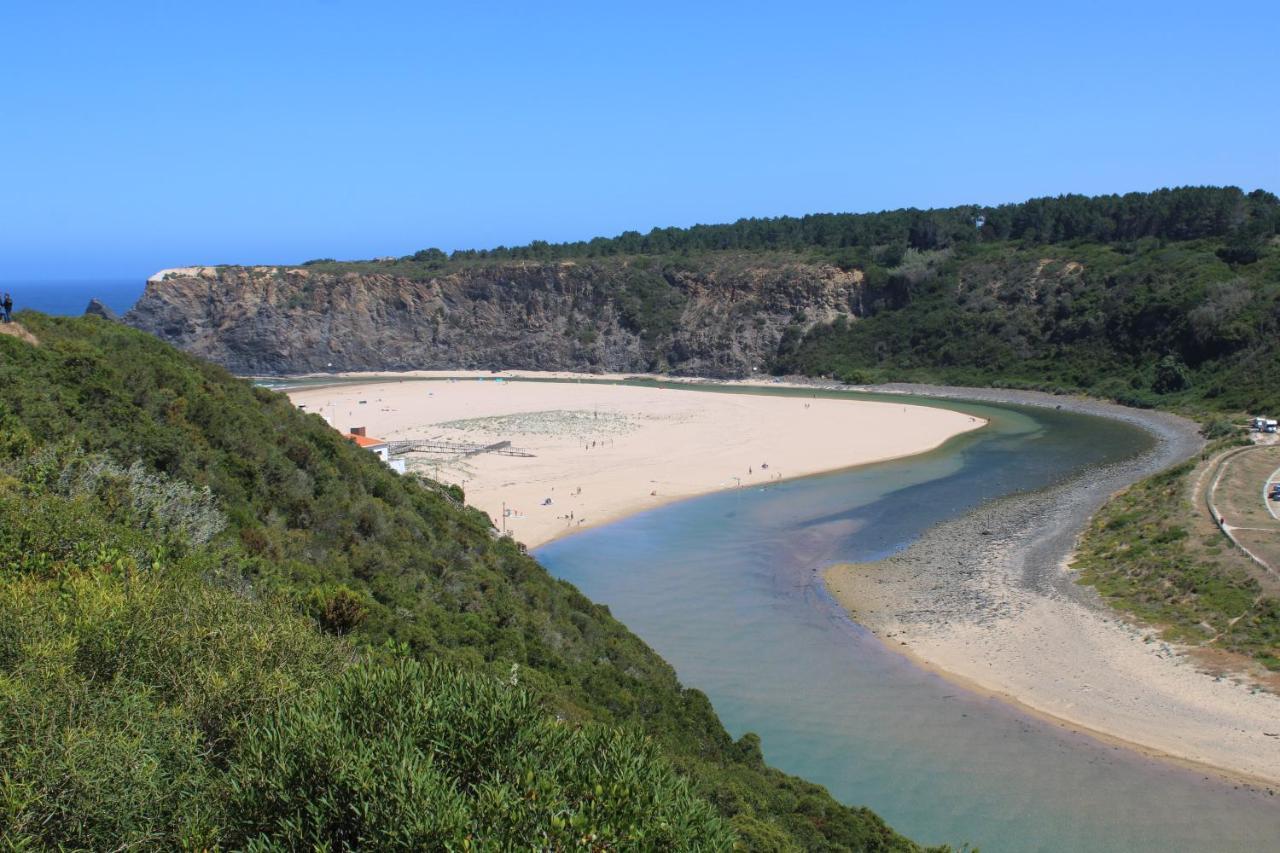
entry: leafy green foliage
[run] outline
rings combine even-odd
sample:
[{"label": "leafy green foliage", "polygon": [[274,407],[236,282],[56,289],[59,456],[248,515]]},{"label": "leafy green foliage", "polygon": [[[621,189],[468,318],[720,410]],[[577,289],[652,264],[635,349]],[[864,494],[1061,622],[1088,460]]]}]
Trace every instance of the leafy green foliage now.
[{"label": "leafy green foliage", "polygon": [[[88,840],[116,833],[146,846],[202,845],[225,828],[207,800],[226,777],[210,780],[200,761],[228,762],[262,713],[281,708],[274,722],[297,733],[321,725],[316,704],[283,714],[333,676],[301,677],[287,658],[317,661],[312,668],[333,674],[327,659],[393,641],[415,660],[443,662],[473,678],[507,678],[514,663],[540,710],[586,732],[578,749],[605,749],[621,775],[624,745],[639,760],[657,755],[747,843],[785,850],[914,850],[871,812],[835,803],[823,789],[764,766],[755,741],[728,737],[703,693],[681,687],[670,667],[608,614],[494,533],[486,515],[459,505],[459,493],[395,473],[278,394],[248,384],[136,331],[93,318],[54,319],[28,313],[23,320],[40,338],[41,346],[0,338],[0,444],[17,479],[0,491],[0,568],[10,591],[30,587],[13,608],[51,617],[50,627],[16,630],[0,621],[7,646],[3,684],[27,697],[11,713],[55,728],[7,728],[5,767],[27,767],[7,803],[10,827],[36,845],[101,846]],[[112,674],[109,683],[126,690],[80,729],[66,709],[90,707],[82,699],[108,680],[66,680],[81,641],[53,630],[66,622],[45,600],[78,607],[79,595],[59,599],[71,576],[110,577],[123,608],[149,606],[184,614],[182,628],[143,609],[85,621],[111,625],[100,645],[153,661],[152,648],[177,650],[140,676]],[[109,765],[80,750],[68,757],[44,752],[73,742],[92,745],[109,734],[123,739],[102,755],[137,751],[136,804],[155,803],[154,811],[117,803],[94,805],[92,792],[106,784]],[[567,829],[628,834],[641,792],[627,793],[615,818],[587,808],[578,781],[550,774],[558,798],[587,816]],[[282,749],[241,790],[270,791],[266,769],[295,767],[308,753],[300,736],[274,742]],[[671,794],[671,826],[698,813],[654,765],[641,776]],[[160,631],[186,629],[205,662],[164,636],[136,641],[131,631]],[[269,832],[299,817],[277,808],[240,832]],[[468,781],[439,803],[460,795],[469,821],[489,806],[467,801]],[[290,640],[269,640],[285,658],[261,652],[272,630],[301,631]],[[44,669],[29,651],[49,647],[65,655]],[[18,461],[37,447],[57,443],[45,464]],[[77,828],[71,814],[100,815],[106,829]],[[349,755],[352,768],[388,754],[368,743],[369,752]],[[191,597],[199,595],[214,615],[193,619]],[[208,700],[178,690],[188,675]],[[49,789],[35,770],[58,763]],[[662,833],[660,823],[645,823],[637,831]],[[344,641],[317,634],[316,622]],[[641,751],[635,731],[651,739]]]},{"label": "leafy green foliage", "polygon": [[[237,592],[201,579],[213,564],[201,558],[199,533],[182,537],[180,560],[127,572],[104,540],[92,562],[43,562],[41,570],[5,574],[0,585],[0,840],[6,848],[114,849],[118,847],[276,849],[509,849],[537,840],[543,848],[641,846],[727,851],[733,840],[727,825],[675,772],[650,741],[633,732],[557,721],[512,676],[505,681],[435,661],[427,665],[380,651],[357,663],[353,646],[326,638],[282,600]],[[0,481],[0,493],[23,501],[0,503],[0,523],[9,528],[25,508],[57,529],[81,529],[87,516],[123,535],[130,517],[116,516],[115,493],[57,490],[107,466],[81,453],[42,453],[10,467],[18,474]],[[164,527],[185,518],[206,496],[197,494],[149,516]],[[180,486],[151,474],[136,484],[142,494],[183,492]],[[0,564],[20,561],[12,539],[0,550]]]},{"label": "leafy green foliage", "polygon": [[624,325],[641,336],[643,342],[651,345],[657,340],[670,334],[678,324],[686,299],[685,294],[667,281],[659,270],[652,269],[648,263],[638,264],[633,263],[622,277],[623,284],[616,296],[621,320]]},{"label": "leafy green foliage", "polygon": [[831,376],[852,381],[902,380],[1082,391],[1144,408],[1155,405],[1231,411],[1280,408],[1280,249],[1268,246],[1251,266],[1233,268],[1216,255],[1220,243],[1208,240],[1174,243],[1149,240],[1130,245],[1079,244],[1025,247],[999,243],[952,252],[913,276],[905,263],[889,271],[868,264],[863,298],[867,315],[857,320],[817,326],[782,339],[774,371]]},{"label": "leafy green foliage", "polygon": [[246,736],[231,770],[237,845],[269,850],[272,838],[289,838],[291,846],[325,848],[476,849],[613,849],[634,846],[656,849],[725,850],[732,846],[731,834],[706,803],[697,799],[642,737],[596,726],[579,727],[549,719],[527,693],[489,677],[462,674],[438,664],[425,666],[403,658],[388,665],[357,666],[301,703],[289,705]]},{"label": "leafy green foliage", "polygon": [[[205,545],[226,527],[227,519],[218,508],[208,488],[196,489],[184,483],[151,473],[136,462],[126,468],[115,463],[104,453],[63,452],[48,447],[21,460],[14,470],[28,491],[35,493],[49,492],[69,498],[93,497],[98,500],[101,516],[139,533],[150,544],[153,557],[185,552],[188,548]],[[144,561],[142,554],[134,554],[139,561]]]},{"label": "leafy green foliage", "polygon": [[200,582],[152,572],[129,581],[110,563],[61,567],[57,575],[8,577],[0,587],[0,810],[0,843],[8,849],[114,849],[123,845],[163,849],[208,847],[218,839],[223,810],[219,767],[231,747],[262,710],[289,701],[336,671],[350,652],[321,640],[311,625],[281,604],[241,597]]}]

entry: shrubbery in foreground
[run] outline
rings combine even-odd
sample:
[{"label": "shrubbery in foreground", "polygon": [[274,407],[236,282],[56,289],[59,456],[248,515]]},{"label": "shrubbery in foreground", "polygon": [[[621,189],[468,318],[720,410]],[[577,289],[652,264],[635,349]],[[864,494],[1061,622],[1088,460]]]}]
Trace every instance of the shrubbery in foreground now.
[{"label": "shrubbery in foreground", "polygon": [[[0,483],[0,521],[9,532],[0,564],[0,843],[11,849],[227,848],[266,849],[452,849],[570,848],[729,849],[733,837],[708,804],[695,797],[649,741],[632,731],[557,721],[525,689],[486,674],[408,659],[396,650],[374,650],[358,658],[351,644],[325,635],[280,601],[261,600],[206,582],[191,572],[208,564],[193,558],[143,569],[111,540],[132,541],[132,531],[112,524],[114,518],[133,518],[139,502],[119,498],[161,492],[177,496],[150,518],[158,525],[189,517],[204,496],[116,468],[113,489],[47,489],[76,480],[86,461],[77,453],[60,469],[46,453]],[[50,544],[64,531],[82,531],[91,519],[104,539],[96,554],[68,546],[52,559],[38,560],[12,544],[30,545],[34,526],[46,526]]]}]

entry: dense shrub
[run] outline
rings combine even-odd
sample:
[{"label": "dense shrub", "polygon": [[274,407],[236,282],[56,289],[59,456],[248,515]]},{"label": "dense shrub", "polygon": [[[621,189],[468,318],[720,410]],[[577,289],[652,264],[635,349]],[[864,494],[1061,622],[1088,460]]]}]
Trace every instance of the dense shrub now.
[{"label": "dense shrub", "polygon": [[[358,664],[353,646],[326,637],[282,599],[241,594],[200,577],[206,564],[186,537],[183,561],[121,572],[114,562],[60,560],[41,570],[0,574],[0,844],[7,849],[210,849],[509,849],[515,846],[729,849],[731,832],[643,736],[602,726],[557,722],[528,691],[489,675],[368,650]],[[10,466],[21,476],[0,481],[0,492],[21,502],[0,501],[0,526],[15,527],[20,513],[61,527],[80,516],[98,517],[103,535],[118,534],[134,510],[113,521],[118,495],[112,490],[76,487],[130,470],[72,453],[39,455]],[[148,495],[184,494],[165,477],[126,477]],[[0,566],[32,563],[12,552],[31,543],[7,540],[0,551]]]},{"label": "dense shrub", "polygon": [[218,838],[223,809],[219,763],[257,715],[281,702],[291,701],[337,672],[350,653],[339,645],[322,641],[311,626],[282,605],[248,599],[200,583],[153,576],[127,584],[114,573],[91,569],[54,578],[9,578],[0,588],[0,843],[8,848],[100,850],[139,846],[154,849],[208,846]]},{"label": "dense shrub", "polygon": [[527,692],[487,676],[461,673],[444,666],[399,659],[388,665],[359,665],[302,702],[288,706],[248,734],[231,767],[235,843],[266,849],[272,838],[287,837],[293,846],[317,849],[613,849],[617,848],[723,850],[733,845],[729,831],[641,736],[589,725],[580,727],[549,718]]},{"label": "dense shrub", "polygon": [[1231,267],[1217,256],[1218,240],[1174,243],[1144,241],[1131,247],[1090,243],[1044,246],[991,243],[943,256],[933,265],[901,265],[886,270],[868,261],[860,298],[864,316],[850,322],[838,320],[782,334],[771,370],[778,372],[860,380],[864,378],[1087,392],[1138,407],[1190,407],[1220,411],[1280,409],[1280,251],[1265,247],[1248,267]]}]

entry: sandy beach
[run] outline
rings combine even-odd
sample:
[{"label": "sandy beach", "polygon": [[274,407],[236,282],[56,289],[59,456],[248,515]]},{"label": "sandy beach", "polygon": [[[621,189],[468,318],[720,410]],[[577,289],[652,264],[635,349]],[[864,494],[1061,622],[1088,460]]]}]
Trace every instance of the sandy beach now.
[{"label": "sandy beach", "polygon": [[[390,440],[428,440],[481,446],[508,441],[513,451],[530,455],[410,453],[408,468],[465,488],[467,502],[487,512],[498,526],[531,548],[566,534],[679,499],[718,490],[751,486],[924,452],[965,431],[980,428],[984,421],[943,409],[888,403],[650,388],[597,383],[512,381],[512,376],[473,375],[456,381],[404,381],[379,375],[369,381],[289,390],[293,402],[325,417],[340,430],[364,426],[369,436]],[[420,379],[432,374],[405,374]]]},{"label": "sandy beach", "polygon": [[[827,588],[858,622],[873,631],[891,648],[970,689],[996,695],[1064,725],[1154,755],[1215,769],[1230,777],[1267,786],[1280,785],[1280,698],[1245,677],[1207,671],[1185,651],[1160,640],[1155,630],[1134,624],[1098,601],[1092,590],[1076,585],[1068,564],[1075,538],[1091,514],[1118,488],[1190,455],[1200,446],[1192,430],[1169,416],[1091,403],[1076,408],[1137,421],[1158,434],[1158,447],[1133,463],[1090,473],[1049,493],[1013,496],[987,505],[970,515],[938,525],[907,550],[877,563],[831,567],[826,573]],[[1007,401],[1061,405],[1061,399],[1021,395]],[[958,395],[999,399],[992,392]]]}]

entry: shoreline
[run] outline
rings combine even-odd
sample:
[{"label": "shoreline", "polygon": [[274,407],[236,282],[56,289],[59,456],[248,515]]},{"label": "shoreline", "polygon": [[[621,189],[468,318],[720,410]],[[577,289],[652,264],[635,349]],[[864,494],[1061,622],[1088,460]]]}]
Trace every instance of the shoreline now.
[{"label": "shoreline", "polygon": [[1028,703],[1012,693],[987,686],[979,681],[940,667],[907,647],[896,646],[871,629],[867,627],[889,651],[906,659],[914,666],[974,695],[998,701],[1042,722],[1139,755],[1186,770],[1213,776],[1224,782],[1240,784],[1258,791],[1275,791],[1280,785],[1276,780],[1190,758],[1114,734]]},{"label": "shoreline", "polygon": [[[589,525],[564,529],[533,544],[524,543],[530,552],[562,539],[676,503],[712,494],[723,489],[711,489],[695,493],[682,495],[656,496],[653,502],[643,507],[621,510],[614,514],[592,521]],[[948,437],[933,445],[909,452],[880,458],[873,458],[837,467],[788,475],[768,482],[764,487],[793,482],[798,480],[837,474],[855,469],[899,460],[931,452],[940,448],[950,441],[968,433],[962,432]],[[982,430],[982,424],[973,431]]]},{"label": "shoreline", "polygon": [[1201,671],[1185,650],[1158,639],[1156,628],[1139,623],[1103,601],[1092,588],[1079,585],[1068,567],[1078,537],[1103,502],[1125,486],[1195,455],[1203,445],[1193,422],[1162,413],[1128,409],[1096,401],[993,389],[947,389],[899,385],[900,393],[936,393],[941,397],[1047,406],[1120,419],[1141,426],[1156,437],[1155,447],[1133,459],[1080,474],[1065,483],[1032,493],[1008,495],[936,526],[902,552],[872,563],[831,565],[822,572],[824,591],[888,649],[964,689],[1008,703],[1042,720],[1149,757],[1269,791],[1280,785],[1280,739],[1268,736],[1280,729],[1280,697],[1259,691],[1242,677],[1222,677]]}]

